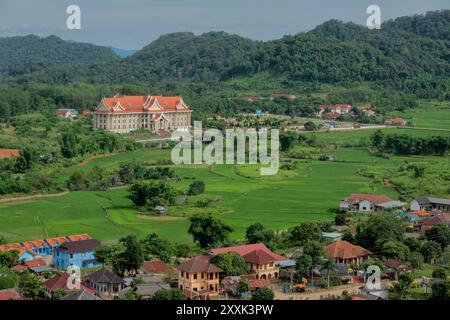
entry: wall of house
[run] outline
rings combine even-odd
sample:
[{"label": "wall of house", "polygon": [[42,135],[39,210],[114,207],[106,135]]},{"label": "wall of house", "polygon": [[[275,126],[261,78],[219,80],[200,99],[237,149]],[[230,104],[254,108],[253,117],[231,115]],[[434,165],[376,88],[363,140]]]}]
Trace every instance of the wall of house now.
[{"label": "wall of house", "polygon": [[69,254],[57,251],[53,253],[53,261],[54,267],[61,270],[65,270],[71,265],[77,266],[80,268],[84,267],[89,268],[98,266],[101,264],[84,264],[84,261],[91,260],[95,259],[94,252],[92,251],[84,253],[79,253]]},{"label": "wall of house", "polygon": [[373,204],[370,201],[366,200],[362,200],[358,205],[358,211],[361,212],[373,212],[374,210]]},{"label": "wall of house", "polygon": [[213,273],[190,273],[178,270],[178,287],[180,290],[187,289],[191,289],[195,291],[199,291],[203,290],[208,289],[212,291],[219,291],[219,272]]}]

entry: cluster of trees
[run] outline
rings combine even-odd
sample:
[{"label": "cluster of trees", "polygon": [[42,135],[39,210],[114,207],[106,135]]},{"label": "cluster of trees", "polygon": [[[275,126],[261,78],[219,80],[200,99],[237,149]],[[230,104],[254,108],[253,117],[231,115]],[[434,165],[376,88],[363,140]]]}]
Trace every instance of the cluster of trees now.
[{"label": "cluster of trees", "polygon": [[400,155],[436,155],[443,156],[447,154],[450,149],[450,138],[442,136],[418,137],[405,134],[396,134],[384,135],[381,130],[378,130],[372,135],[371,140],[372,146],[381,152],[394,153]]},{"label": "cluster of trees", "polygon": [[179,193],[170,183],[163,181],[138,181],[132,185],[129,189],[129,197],[135,205],[149,209],[153,209],[157,205],[167,206],[174,203],[175,198]]},{"label": "cluster of trees", "polygon": [[127,162],[121,163],[118,171],[118,175],[121,181],[128,184],[136,181],[137,180],[150,180],[171,179],[176,177],[175,172],[171,169],[167,167],[147,167],[144,163],[137,161]]}]

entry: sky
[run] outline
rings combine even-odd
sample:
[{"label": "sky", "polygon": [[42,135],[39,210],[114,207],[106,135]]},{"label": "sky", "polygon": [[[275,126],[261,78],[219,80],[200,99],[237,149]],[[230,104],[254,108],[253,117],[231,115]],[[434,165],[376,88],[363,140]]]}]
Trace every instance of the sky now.
[{"label": "sky", "polygon": [[[189,31],[198,34],[210,31],[224,31],[257,40],[268,40],[280,38],[284,35],[307,31],[330,19],[337,19],[365,25],[368,15],[365,11],[369,5],[375,4],[380,7],[382,21],[400,16],[418,14],[431,10],[450,9],[450,0],[304,0],[0,0],[0,37],[33,34],[41,36],[56,35],[66,40],[85,42],[125,49],[140,49],[163,34],[182,31]],[[66,26],[66,21],[69,16],[66,12],[68,5],[78,5],[81,10],[81,30],[69,30]]]}]

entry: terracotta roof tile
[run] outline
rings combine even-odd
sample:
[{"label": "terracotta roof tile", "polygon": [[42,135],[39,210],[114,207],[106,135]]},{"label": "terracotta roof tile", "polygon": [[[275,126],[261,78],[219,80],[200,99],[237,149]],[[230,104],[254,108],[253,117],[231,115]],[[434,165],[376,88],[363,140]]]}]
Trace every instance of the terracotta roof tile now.
[{"label": "terracotta roof tile", "polygon": [[18,149],[0,149],[0,159],[8,158],[12,158],[19,157],[20,155],[20,150]]},{"label": "terracotta roof tile", "polygon": [[333,258],[344,259],[349,259],[367,256],[373,254],[370,251],[360,246],[354,245],[344,240],[340,240],[332,243],[324,247],[324,254],[328,256]]},{"label": "terracotta roof tile", "polygon": [[228,252],[235,252],[242,256],[244,256],[249,253],[256,250],[261,251],[263,251],[269,255],[275,260],[272,261],[279,261],[286,260],[286,258],[275,253],[270,250],[262,243],[258,243],[256,244],[252,244],[237,246],[219,248],[213,249],[209,252],[211,255],[215,255]]},{"label": "terracotta roof tile", "polygon": [[222,272],[223,270],[212,264],[211,264],[205,256],[198,256],[185,262],[177,266],[177,269],[182,271],[189,272],[204,272],[209,273],[218,272]]}]

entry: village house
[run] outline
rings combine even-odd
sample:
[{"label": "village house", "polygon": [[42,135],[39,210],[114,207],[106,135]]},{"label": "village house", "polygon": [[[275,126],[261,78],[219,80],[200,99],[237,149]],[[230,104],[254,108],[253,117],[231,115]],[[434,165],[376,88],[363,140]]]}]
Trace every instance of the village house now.
[{"label": "village house", "polygon": [[377,115],[376,114],[375,110],[373,108],[369,107],[365,108],[363,108],[362,111],[365,115],[365,116],[370,117]]},{"label": "village house", "polygon": [[407,122],[405,119],[398,117],[394,118],[390,118],[385,120],[385,124],[389,125],[398,126],[406,126]]},{"label": "village house", "polygon": [[34,259],[34,253],[31,251],[25,248],[19,243],[14,243],[12,244],[0,245],[0,252],[11,251],[17,251],[18,253],[18,257],[19,261],[30,261]]},{"label": "village house", "polygon": [[430,197],[418,197],[411,201],[410,206],[411,211],[425,211],[438,210],[444,212],[450,212],[450,199],[446,199]]},{"label": "village house", "polygon": [[337,104],[333,105],[323,105],[319,106],[319,111],[316,116],[322,117],[323,113],[324,114],[328,115],[327,118],[332,119],[334,119],[341,115],[348,114],[349,114],[353,107],[351,105],[347,104]]},{"label": "village house", "polygon": [[111,271],[106,269],[101,269],[93,273],[88,276],[85,282],[85,285],[92,289],[102,298],[110,299],[118,295],[118,294],[125,286],[125,281],[121,278]]},{"label": "village house", "polygon": [[77,266],[80,268],[91,268],[101,266],[101,264],[95,260],[94,251],[100,244],[99,240],[93,239],[89,239],[87,240],[73,241],[64,243],[53,251],[53,263],[56,268],[60,270],[65,270],[72,265]]},{"label": "village house", "polygon": [[399,208],[403,208],[405,205],[405,203],[396,200],[392,200],[389,196],[385,195],[381,195],[358,193],[352,193],[349,197],[345,198],[340,201],[340,209],[343,210],[362,212],[371,213],[376,211],[389,210]]},{"label": "village house", "polygon": [[209,262],[209,256],[205,255],[195,257],[177,266],[178,272],[178,287],[189,299],[213,299],[217,298],[219,294],[220,280],[219,275],[223,270],[214,265]]},{"label": "village house", "polygon": [[16,158],[20,156],[20,150],[18,149],[8,149],[0,148],[0,159],[15,158]]},{"label": "village house", "polygon": [[86,290],[82,289],[83,290],[76,291],[65,296],[60,299],[61,300],[74,301],[88,301],[103,300],[94,294]]},{"label": "village house", "polygon": [[398,260],[394,259],[389,259],[384,263],[385,267],[384,271],[386,276],[390,279],[393,280],[397,280],[399,275],[403,274],[401,273],[409,272],[413,269],[411,265],[407,263],[404,263]]},{"label": "village house", "polygon": [[241,283],[243,282],[247,282],[250,292],[254,291],[258,289],[270,287],[271,283],[269,279],[257,279],[255,274],[247,274],[249,275],[228,276],[223,279],[221,283],[221,287],[224,292],[230,293],[236,296]]},{"label": "village house", "polygon": [[436,213],[429,217],[419,221],[416,226],[416,230],[421,231],[419,232],[424,232],[432,228],[438,224],[442,224],[446,225],[450,227],[450,215],[446,213]]},{"label": "village house", "polygon": [[6,289],[0,290],[0,301],[13,300],[20,300],[21,298],[17,290],[18,289],[13,288],[11,289]]},{"label": "village house", "polygon": [[374,255],[370,251],[360,246],[354,245],[344,240],[339,240],[331,243],[325,246],[323,251],[326,256],[333,258],[336,263],[343,264],[342,263],[347,265],[352,264],[360,265],[371,256]]},{"label": "village house", "polygon": [[71,293],[75,290],[85,290],[95,295],[95,291],[81,284],[79,288],[74,288],[76,289],[69,288],[70,284],[76,287],[76,283],[71,283],[71,279],[69,279],[70,275],[66,273],[57,273],[54,277],[48,280],[43,283],[44,291],[46,297],[51,299],[54,291],[59,290],[63,290],[67,293]]},{"label": "village house", "polygon": [[103,98],[93,113],[93,122],[94,130],[102,129],[108,131],[118,133],[126,133],[137,130],[147,130],[156,133],[161,131],[186,130],[190,129],[191,117],[191,111],[181,97],[177,96],[173,97],[155,96],[133,96],[117,95],[111,98]]},{"label": "village house", "polygon": [[250,268],[250,272],[255,274],[257,279],[274,279],[278,278],[280,270],[277,263],[288,259],[276,254],[270,250],[262,243],[258,243],[256,244],[251,244],[239,246],[218,248],[212,250],[208,253],[211,257],[222,253],[233,252],[237,253],[242,256]]},{"label": "village house", "polygon": [[78,116],[78,112],[74,109],[58,109],[56,112],[56,116],[59,117],[64,118],[70,120],[71,120],[77,117]]}]

